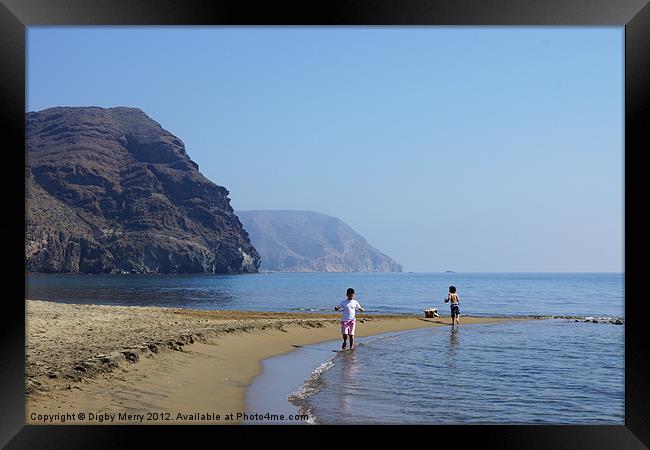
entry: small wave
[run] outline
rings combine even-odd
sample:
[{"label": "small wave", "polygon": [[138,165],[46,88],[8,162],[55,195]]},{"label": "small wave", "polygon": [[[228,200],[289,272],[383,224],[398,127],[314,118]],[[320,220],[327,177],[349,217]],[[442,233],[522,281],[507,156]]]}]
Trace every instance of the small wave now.
[{"label": "small wave", "polygon": [[549,316],[532,316],[533,318],[540,319],[564,319],[571,320],[575,322],[607,323],[611,324],[615,324],[619,325],[624,324],[624,319],[619,317],[602,316],[602,317],[589,316],[551,315]]},{"label": "small wave", "polygon": [[598,317],[594,316],[568,315],[551,315],[529,314],[510,314],[506,315],[502,314],[488,314],[480,313],[475,315],[465,316],[468,317],[488,317],[511,318],[516,318],[541,319],[561,319],[572,320],[578,322],[608,323],[613,324],[623,324],[625,319],[621,317],[605,316]]},{"label": "small wave", "polygon": [[334,356],[317,367],[311,374],[304,384],[298,388],[298,390],[289,395],[288,398],[289,402],[298,408],[300,414],[308,416],[306,423],[309,424],[317,424],[316,419],[311,406],[308,402],[309,397],[315,394],[321,390],[324,384],[321,377],[324,372],[330,369],[334,366]]},{"label": "small wave", "polygon": [[574,321],[586,322],[597,323],[606,323],[620,325],[624,324],[624,319],[615,317],[598,317],[588,316],[583,318],[574,318]]},{"label": "small wave", "polygon": [[371,343],[385,339],[394,337],[398,335],[400,333],[394,334],[396,333],[393,333],[389,334],[374,336],[370,336],[366,338],[363,342],[358,342],[357,346],[367,345]]}]

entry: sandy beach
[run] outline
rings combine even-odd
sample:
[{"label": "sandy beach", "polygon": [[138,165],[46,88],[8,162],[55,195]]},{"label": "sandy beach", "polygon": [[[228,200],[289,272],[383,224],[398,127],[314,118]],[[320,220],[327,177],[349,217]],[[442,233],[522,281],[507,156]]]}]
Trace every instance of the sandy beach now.
[{"label": "sandy beach", "polygon": [[[290,352],[301,346],[340,338],[340,313],[331,314],[193,310],[176,308],[85,305],[26,300],[26,424],[235,424],[241,422],[247,388],[260,372],[264,358]],[[362,337],[381,333],[435,326],[450,326],[450,317],[430,319],[413,316],[363,314],[358,315],[357,336]],[[465,317],[460,318],[462,324],[490,323],[514,319]]]}]

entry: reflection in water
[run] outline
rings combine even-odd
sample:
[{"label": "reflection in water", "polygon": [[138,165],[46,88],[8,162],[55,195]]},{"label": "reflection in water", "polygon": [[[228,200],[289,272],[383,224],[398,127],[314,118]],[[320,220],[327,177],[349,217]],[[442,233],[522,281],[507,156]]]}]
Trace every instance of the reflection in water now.
[{"label": "reflection in water", "polygon": [[458,327],[454,327],[451,331],[450,336],[450,347],[452,348],[456,348],[459,344],[459,329]]},{"label": "reflection in water", "polygon": [[226,308],[237,299],[223,278],[194,278],[187,276],[117,276],[105,275],[107,276],[72,276],[58,280],[54,279],[50,284],[46,283],[47,279],[43,277],[34,277],[27,281],[27,297],[36,300],[54,300],[66,303],[96,303],[101,304],[200,308],[208,306],[212,309]]},{"label": "reflection in water", "polygon": [[452,327],[449,338],[448,353],[448,367],[455,368],[456,364],[456,358],[459,345],[459,336],[460,334],[459,327]]},{"label": "reflection in water", "polygon": [[346,351],[340,356],[342,356],[337,363],[342,364],[341,371],[341,390],[342,394],[340,397],[341,402],[340,407],[342,414],[351,414],[353,410],[352,405],[352,400],[357,383],[358,365],[357,356],[355,351]]}]

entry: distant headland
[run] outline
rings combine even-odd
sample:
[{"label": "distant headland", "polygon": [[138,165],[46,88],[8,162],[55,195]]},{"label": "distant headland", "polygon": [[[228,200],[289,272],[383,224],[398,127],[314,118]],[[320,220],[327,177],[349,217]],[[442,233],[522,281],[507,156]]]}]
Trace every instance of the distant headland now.
[{"label": "distant headland", "polygon": [[265,270],[291,272],[402,272],[402,266],[389,257],[373,247],[360,235],[348,225],[338,218],[311,211],[281,210],[268,210],[264,211],[236,211],[262,258],[260,269]]}]

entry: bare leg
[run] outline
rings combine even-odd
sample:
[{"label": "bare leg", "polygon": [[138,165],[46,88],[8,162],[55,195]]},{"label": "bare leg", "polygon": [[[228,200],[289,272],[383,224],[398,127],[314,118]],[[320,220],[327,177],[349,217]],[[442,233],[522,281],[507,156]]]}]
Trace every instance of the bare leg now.
[{"label": "bare leg", "polygon": [[459,325],[460,324],[459,319],[459,315],[460,314],[456,315],[456,323]]},{"label": "bare leg", "polygon": [[341,335],[343,336],[343,340],[342,349],[344,350],[346,349],[347,339],[347,335],[345,334]]},{"label": "bare leg", "polygon": [[350,349],[351,351],[354,347],[354,335],[350,335],[349,338],[350,336]]}]

